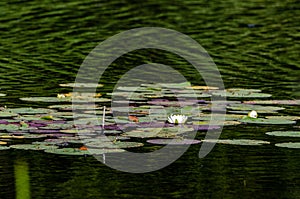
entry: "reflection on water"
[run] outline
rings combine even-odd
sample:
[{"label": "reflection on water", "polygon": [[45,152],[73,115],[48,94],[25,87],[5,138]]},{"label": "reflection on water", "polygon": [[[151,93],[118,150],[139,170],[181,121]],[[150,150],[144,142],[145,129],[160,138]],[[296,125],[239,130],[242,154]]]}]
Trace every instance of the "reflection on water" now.
[{"label": "reflection on water", "polygon": [[[226,87],[258,88],[273,95],[275,99],[299,99],[299,47],[297,43],[299,28],[299,3],[294,0],[276,2],[248,1],[158,1],[132,2],[115,0],[107,2],[94,0],[65,2],[61,1],[26,1],[15,0],[7,2],[0,2],[1,41],[0,54],[0,92],[8,95],[0,98],[0,106],[16,107],[25,106],[41,107],[46,104],[25,104],[17,98],[31,96],[51,96],[70,91],[62,88],[58,88],[58,84],[74,81],[77,71],[86,55],[100,42],[122,31],[133,28],[155,26],[173,29],[188,35],[200,43],[212,57],[220,70]],[[299,150],[278,149],[272,145],[257,147],[218,146],[204,159],[197,158],[198,146],[193,146],[182,158],[163,170],[146,174],[130,174],[114,171],[91,158],[63,157],[34,152],[0,151],[0,178],[1,198],[29,197],[34,198],[141,198],[146,196],[154,198],[176,197],[181,198],[296,198],[300,196],[299,157]],[[169,53],[153,50],[143,50],[127,54],[116,60],[101,79],[106,85],[104,89],[111,90],[119,78],[130,69],[141,64],[154,62],[172,66],[194,83],[202,82],[201,77],[196,76],[190,65],[184,60]],[[221,136],[228,137],[233,136],[242,131],[242,136],[250,138],[254,136],[260,139],[270,139],[264,136],[266,129],[252,126],[246,129],[226,128]],[[299,108],[294,107],[286,111],[296,114]],[[18,155],[23,157],[21,165]]]},{"label": "reflection on water", "polygon": [[25,160],[19,159],[18,158],[15,162],[14,167],[15,185],[16,195],[16,199],[30,199],[30,185],[29,168],[28,164]]}]

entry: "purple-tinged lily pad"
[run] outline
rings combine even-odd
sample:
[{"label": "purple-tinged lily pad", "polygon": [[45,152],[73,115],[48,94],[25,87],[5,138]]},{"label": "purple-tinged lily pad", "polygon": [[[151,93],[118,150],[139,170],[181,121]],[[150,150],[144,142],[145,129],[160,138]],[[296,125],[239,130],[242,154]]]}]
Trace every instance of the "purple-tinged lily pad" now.
[{"label": "purple-tinged lily pad", "polygon": [[201,143],[201,141],[200,140],[184,139],[176,138],[178,139],[155,139],[147,140],[148,143],[154,144],[167,145],[167,144],[170,145],[188,145]]},{"label": "purple-tinged lily pad", "polygon": [[191,126],[195,129],[194,130],[200,131],[204,131],[211,130],[219,129],[222,127],[215,125],[210,125],[212,126],[206,125],[193,125]]},{"label": "purple-tinged lily pad", "polygon": [[30,133],[39,134],[46,134],[59,133],[60,131],[61,130],[53,129],[33,129],[29,131]]},{"label": "purple-tinged lily pad", "polygon": [[0,122],[0,124],[8,124],[10,122],[7,120],[1,119]]}]

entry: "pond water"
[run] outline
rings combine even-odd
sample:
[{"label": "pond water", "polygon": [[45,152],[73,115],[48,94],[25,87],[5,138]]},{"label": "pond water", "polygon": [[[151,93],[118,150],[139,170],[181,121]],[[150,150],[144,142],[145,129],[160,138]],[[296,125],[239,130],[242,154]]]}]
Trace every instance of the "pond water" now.
[{"label": "pond water", "polygon": [[[296,0],[282,1],[201,1],[148,1],[142,2],[134,1],[75,1],[67,2],[46,0],[42,1],[14,1],[0,2],[1,41],[0,72],[0,92],[8,95],[0,98],[0,106],[15,107],[47,107],[47,103],[32,103],[19,100],[20,97],[44,96],[54,96],[58,93],[70,92],[72,89],[59,87],[60,83],[68,83],[74,81],[80,65],[92,49],[102,41],[122,31],[140,27],[162,27],[176,30],[189,36],[201,44],[210,55],[218,67],[226,88],[249,88],[260,89],[264,92],[272,94],[271,99],[300,99],[299,74],[299,13],[299,4]],[[288,130],[296,127],[286,125],[245,125],[224,127],[221,137],[225,139],[238,138],[257,139],[271,141],[270,145],[254,146],[245,146],[217,144],[207,157],[198,159],[199,145],[194,145],[179,159],[165,168],[154,172],[142,174],[133,174],[117,171],[106,166],[92,157],[81,157],[46,154],[42,152],[9,150],[0,152],[0,198],[181,198],[300,198],[300,149],[279,148],[274,146],[280,139],[291,141],[291,139],[269,137],[265,132],[277,130]],[[100,81],[104,86],[101,92],[110,92],[122,74],[132,68],[141,64],[153,62],[170,65],[182,73],[193,85],[204,85],[203,81],[189,65],[186,61],[172,54],[157,50],[140,50],[127,54],[116,60],[102,77]],[[299,115],[299,106],[286,106],[282,114]],[[292,141],[300,141],[294,137]]]}]

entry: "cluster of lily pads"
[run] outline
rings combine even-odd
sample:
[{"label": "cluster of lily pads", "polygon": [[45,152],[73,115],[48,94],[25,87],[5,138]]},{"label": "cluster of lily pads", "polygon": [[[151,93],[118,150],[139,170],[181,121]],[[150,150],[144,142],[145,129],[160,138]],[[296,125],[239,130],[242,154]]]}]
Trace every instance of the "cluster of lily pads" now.
[{"label": "cluster of lily pads", "polygon": [[[269,141],[250,139],[230,139],[209,140],[187,139],[187,135],[193,131],[204,131],[221,128],[219,126],[247,125],[280,125],[289,129],[288,131],[281,131],[267,132],[266,135],[273,136],[300,137],[299,125],[297,126],[298,115],[287,115],[282,112],[286,106],[299,106],[300,100],[262,100],[272,96],[255,89],[246,89],[236,88],[221,90],[215,87],[199,86],[192,86],[188,81],[177,84],[143,84],[138,87],[119,87],[112,93],[101,94],[89,93],[60,93],[52,97],[33,97],[19,98],[32,103],[39,102],[45,102],[52,103],[46,108],[10,108],[2,107],[0,111],[0,150],[16,149],[29,150],[39,150],[48,153],[71,155],[99,155],[107,153],[124,152],[126,148],[139,147],[146,145],[185,144],[198,144],[203,141],[224,144],[253,145],[270,144]],[[218,103],[226,106],[225,122],[221,118],[225,117],[223,113],[211,112],[212,104],[210,100],[210,96],[226,96],[228,101],[219,101]],[[60,85],[66,87],[79,87],[83,88],[100,87],[104,85],[70,83]],[[300,142],[293,142],[289,143],[276,143],[275,146],[281,147],[300,148]],[[212,114],[221,120],[210,121]],[[112,102],[113,106],[107,108],[104,104]],[[0,94],[3,98],[6,94]]]}]

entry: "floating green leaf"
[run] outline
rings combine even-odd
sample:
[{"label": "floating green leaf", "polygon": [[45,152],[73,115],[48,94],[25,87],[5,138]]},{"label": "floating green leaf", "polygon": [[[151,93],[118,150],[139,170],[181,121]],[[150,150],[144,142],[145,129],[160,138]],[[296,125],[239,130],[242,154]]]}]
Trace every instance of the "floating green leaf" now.
[{"label": "floating green leaf", "polygon": [[294,120],[300,120],[300,116],[266,116],[266,118],[271,119],[279,119]]},{"label": "floating green leaf", "polygon": [[134,130],[122,134],[122,136],[130,137],[145,138],[153,138],[157,137],[162,138],[175,138],[182,134],[186,132],[192,131],[194,130],[193,128],[185,127],[166,127],[164,128],[138,128]]},{"label": "floating green leaf", "polygon": [[212,121],[209,120],[205,121],[193,121],[193,124],[196,125],[210,125],[210,122],[212,122],[211,126],[212,125],[221,125],[225,126],[238,125],[242,123],[239,121],[233,121],[229,120],[221,121],[223,120],[217,121],[219,120]]},{"label": "floating green leaf", "polygon": [[182,98],[206,98],[211,97],[211,95],[206,93],[197,93],[193,94],[176,94],[175,97]]},{"label": "floating green leaf", "polygon": [[268,135],[275,136],[279,136],[294,137],[300,137],[300,131],[271,131],[273,132],[269,132],[265,133]]},{"label": "floating green leaf", "polygon": [[276,104],[281,105],[300,105],[300,100],[255,100],[251,101],[245,101],[242,103],[247,104],[259,104],[274,105]]},{"label": "floating green leaf", "polygon": [[46,153],[50,153],[62,155],[90,155],[90,153],[86,150],[82,150],[75,148],[53,148],[51,149],[52,148],[45,150]]},{"label": "floating green leaf", "polygon": [[63,110],[66,111],[70,111],[76,108],[76,110],[79,109],[79,110],[83,109],[84,110],[96,109],[100,109],[102,108],[96,105],[84,104],[77,104],[74,106],[71,104],[65,104],[63,105],[54,105],[48,106],[48,108],[55,109]]},{"label": "floating green leaf", "polygon": [[123,87],[118,87],[117,90],[128,91],[139,91],[137,90],[141,87],[129,87],[121,86]]},{"label": "floating green leaf", "polygon": [[19,130],[20,127],[18,125],[10,124],[0,124],[0,130],[4,130],[9,131]]},{"label": "floating green leaf", "polygon": [[0,146],[0,151],[5,150],[9,150],[11,148],[7,146]]},{"label": "floating green leaf", "polygon": [[14,149],[29,150],[37,150],[42,151],[48,149],[54,149],[59,147],[53,145],[49,146],[50,145],[36,144],[18,144],[16,145],[12,145],[9,147]]},{"label": "floating green leaf", "polygon": [[296,122],[291,120],[274,118],[252,118],[246,117],[244,118],[238,121],[240,121],[240,122],[256,124],[277,124],[281,125],[290,124],[295,124]]},{"label": "floating green leaf", "polygon": [[[19,98],[24,101],[37,102],[48,102],[52,103],[57,102],[73,102],[80,103],[97,102],[108,102],[112,100],[107,98],[102,98],[84,97],[72,99],[72,97],[59,98],[55,97],[26,97],[22,98]],[[76,109],[76,106],[75,107]]]},{"label": "floating green leaf", "polygon": [[46,135],[32,134],[27,133],[25,134],[20,135],[6,134],[1,134],[0,137],[2,139],[37,139],[44,138],[48,137]]},{"label": "floating green leaf", "polygon": [[[246,115],[229,114],[213,114],[213,115],[216,120],[221,120],[219,121],[223,120],[224,117],[225,119],[226,120],[231,120],[233,121],[241,119]],[[212,114],[200,113],[199,116],[196,116],[192,118],[193,120],[206,121],[210,121],[212,116]]]},{"label": "floating green leaf", "polygon": [[270,144],[270,142],[266,141],[259,140],[243,139],[222,139],[216,140],[211,139],[207,140],[203,140],[203,142],[210,142],[222,144],[240,145],[257,145]]},{"label": "floating green leaf", "polygon": [[260,90],[252,89],[226,89],[225,91],[223,90],[217,90],[212,92],[212,95],[237,98],[266,98],[271,96],[271,94],[260,93]]},{"label": "floating green leaf", "polygon": [[275,146],[280,147],[291,148],[296,149],[300,149],[300,142],[289,142],[287,143],[279,143],[275,144]]},{"label": "floating green leaf", "polygon": [[159,83],[158,85],[163,88],[180,88],[191,87],[191,86],[190,82],[184,82],[180,83]]},{"label": "floating green leaf", "polygon": [[99,84],[87,83],[81,83],[75,82],[77,83],[72,83],[58,84],[62,87],[71,87],[75,88],[74,87],[78,88],[82,87],[83,88],[90,88],[101,87],[105,86],[103,84]]},{"label": "floating green leaf", "polygon": [[227,105],[227,109],[231,110],[240,111],[249,111],[254,110],[259,113],[271,113],[275,112],[286,109],[282,107],[268,106],[255,105],[247,104],[232,104],[228,106]]},{"label": "floating green leaf", "polygon": [[85,144],[88,148],[109,148],[113,149],[118,148],[127,148],[140,147],[144,145],[143,143],[135,142],[131,142],[117,141],[113,142],[101,141],[97,141],[93,142],[89,142]]},{"label": "floating green leaf", "polygon": [[21,115],[23,116],[14,117],[14,119],[16,122],[19,121],[29,121],[44,120],[62,120],[61,118],[53,117],[50,115]]},{"label": "floating green leaf", "polygon": [[66,129],[73,128],[74,126],[73,124],[69,123],[51,123],[47,124],[47,125],[43,127],[38,127],[41,129]]},{"label": "floating green leaf", "polygon": [[23,108],[12,108],[6,109],[6,112],[9,112],[19,114],[45,114],[54,112],[55,111],[51,109],[41,108],[34,108],[28,107],[30,108],[25,107]]},{"label": "floating green leaf", "polygon": [[147,140],[148,143],[155,144],[168,145],[166,144],[173,145],[184,145],[197,144],[202,142],[200,140],[184,139],[176,138],[178,139],[155,139]]},{"label": "floating green leaf", "polygon": [[10,112],[4,111],[0,111],[0,118],[9,118],[19,116],[17,115],[19,114]]}]

